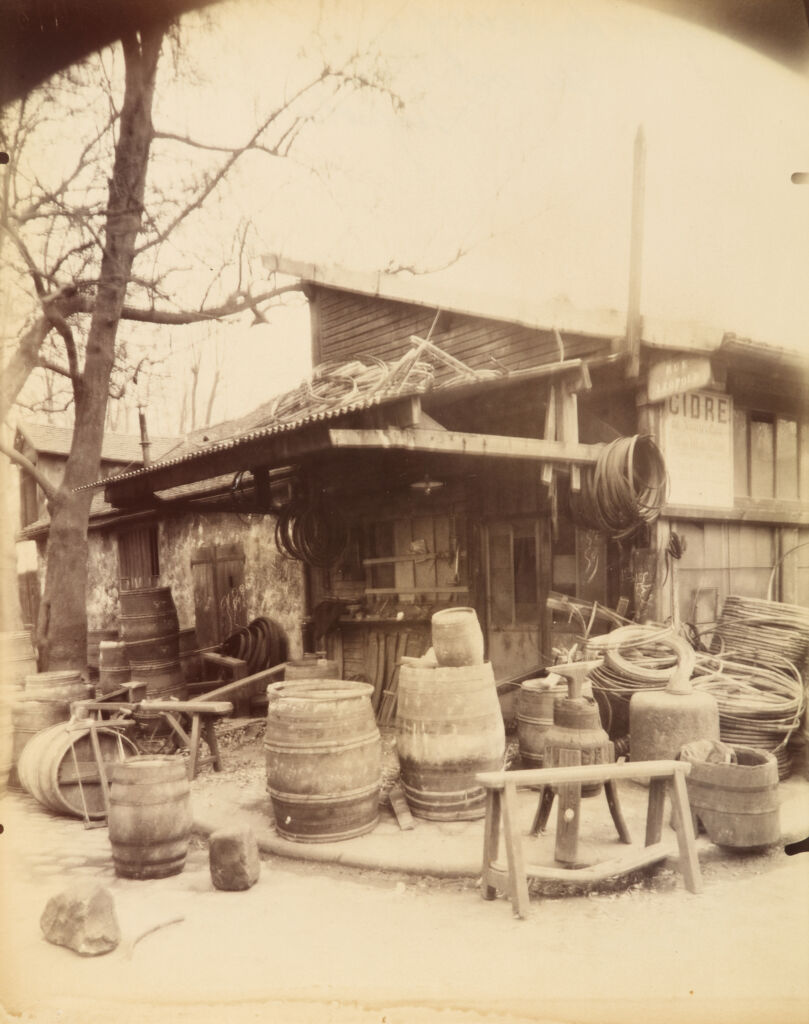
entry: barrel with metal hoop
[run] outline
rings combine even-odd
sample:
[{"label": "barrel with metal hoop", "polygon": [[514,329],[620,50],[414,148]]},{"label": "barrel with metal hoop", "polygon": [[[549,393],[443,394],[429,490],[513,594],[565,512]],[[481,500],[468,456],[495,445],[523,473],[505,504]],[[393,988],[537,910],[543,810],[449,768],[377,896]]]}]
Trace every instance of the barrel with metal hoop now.
[{"label": "barrel with metal hoop", "polygon": [[323,678],[280,682],[267,687],[268,707],[265,740],[267,779],[278,835],[299,842],[326,842],[351,838],[369,832],[378,823],[381,776],[381,739],[371,704],[372,687],[365,683]]}]

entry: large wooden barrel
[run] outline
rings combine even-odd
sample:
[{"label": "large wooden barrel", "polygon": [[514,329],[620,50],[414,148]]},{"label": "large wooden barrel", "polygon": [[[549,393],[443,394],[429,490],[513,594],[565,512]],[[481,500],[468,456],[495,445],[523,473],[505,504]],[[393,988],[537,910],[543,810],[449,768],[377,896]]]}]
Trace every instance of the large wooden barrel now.
[{"label": "large wooden barrel", "polygon": [[352,838],[372,830],[378,822],[381,778],[381,739],[371,704],[372,687],[368,684],[334,679],[310,679],[279,682],[266,688],[269,700],[264,744],[266,756],[267,779],[278,835],[299,842],[326,842]]},{"label": "large wooden barrel", "polygon": [[763,749],[735,746],[737,764],[719,764],[696,761],[690,758],[691,769],[686,782],[692,813],[702,824],[712,842],[718,845],[741,848],[752,848],[776,843],[781,839],[778,790],[779,781],[777,760],[773,754]]},{"label": "large wooden barrel", "polygon": [[172,634],[177,635],[179,631],[179,620],[169,586],[125,591],[119,592],[120,616],[120,635],[127,642],[147,640]]},{"label": "large wooden barrel", "polygon": [[179,657],[184,683],[187,684],[201,681],[203,676],[203,651],[199,646],[195,627],[190,627],[179,631],[178,643]]},{"label": "large wooden barrel", "polygon": [[451,607],[437,612],[432,616],[432,645],[439,665],[449,667],[481,665],[484,659],[484,639],[477,615],[472,607]]},{"label": "large wooden barrel", "polygon": [[146,699],[167,699],[173,696],[184,700],[187,693],[181,662],[177,659],[169,661],[150,663],[144,663],[131,667],[131,680],[146,684]]},{"label": "large wooden barrel", "polygon": [[567,696],[568,685],[556,674],[545,677],[526,680],[521,684],[517,700],[517,732],[520,756],[524,769],[543,767],[545,739],[545,734],[554,725],[554,703],[558,698]]},{"label": "large wooden barrel", "polygon": [[476,666],[429,668],[402,664],[399,674],[396,732],[402,782],[410,808],[416,816],[432,820],[467,820],[483,817],[485,810],[484,790],[475,782],[475,773],[503,769],[505,749],[505,733],[491,663]]},{"label": "large wooden barrel", "polygon": [[126,645],[123,641],[111,640],[102,640],[99,644],[99,671],[98,688],[100,695],[110,693],[124,686],[131,678],[131,671],[126,652]]},{"label": "large wooden barrel", "polygon": [[25,747],[38,733],[60,722],[68,721],[70,714],[70,704],[64,700],[46,699],[42,700],[22,700],[11,704],[11,716],[13,728],[12,765],[9,781],[11,785],[19,785],[16,766]]},{"label": "large wooden barrel", "polygon": [[121,877],[139,879],[163,878],[180,873],[185,864],[192,824],[190,789],[184,762],[180,757],[145,755],[114,765],[110,790],[109,835],[116,874]]},{"label": "large wooden barrel", "polygon": [[[20,786],[47,808],[57,813],[78,817],[103,818],[106,814],[98,768],[90,737],[90,728],[78,720],[59,723],[37,733],[22,751],[17,768]],[[114,763],[137,754],[136,746],[117,730],[99,725],[95,727],[102,759],[108,774]]]},{"label": "large wooden barrel", "polygon": [[87,699],[92,696],[92,689],[83,673],[78,671],[59,670],[44,672],[26,676],[25,680],[24,699],[39,700],[60,700],[69,701]]}]

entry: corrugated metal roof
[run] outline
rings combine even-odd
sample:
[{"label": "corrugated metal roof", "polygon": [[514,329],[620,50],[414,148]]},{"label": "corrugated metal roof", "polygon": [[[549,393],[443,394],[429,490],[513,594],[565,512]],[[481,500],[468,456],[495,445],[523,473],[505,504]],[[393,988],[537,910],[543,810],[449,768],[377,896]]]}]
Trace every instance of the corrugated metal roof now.
[{"label": "corrugated metal roof", "polygon": [[[24,438],[37,452],[67,456],[70,452],[74,428],[32,421],[23,421],[17,424],[17,429]],[[139,437],[135,435],[108,433],[103,436],[101,459],[105,461],[124,463],[143,463],[143,453]],[[158,458],[166,454],[177,442],[178,438],[156,437],[151,439],[151,450],[153,458]]]},{"label": "corrugated metal roof", "polygon": [[429,387],[426,383],[422,386],[400,390],[383,389],[325,409],[311,410],[293,418],[254,424],[272,415],[271,410],[277,406],[277,400],[266,403],[240,419],[228,421],[189,435],[166,457],[152,462],[149,466],[116,474],[77,489],[84,490],[145,476],[156,470],[167,468],[215,453],[231,450],[249,442],[295,431],[305,426],[338,418],[354,412],[372,408],[412,395],[424,393]]}]

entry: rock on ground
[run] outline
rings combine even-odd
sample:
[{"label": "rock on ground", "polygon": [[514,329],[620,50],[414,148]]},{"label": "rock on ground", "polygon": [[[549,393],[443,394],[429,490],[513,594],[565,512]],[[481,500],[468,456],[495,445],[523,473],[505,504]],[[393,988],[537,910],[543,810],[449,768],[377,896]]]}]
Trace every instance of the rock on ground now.
[{"label": "rock on ground", "polygon": [[211,835],[209,845],[209,854],[211,877],[214,885],[218,890],[239,891],[249,889],[258,880],[260,872],[260,859],[257,841],[253,830],[249,827],[218,830]]},{"label": "rock on ground", "polygon": [[51,898],[48,902],[40,920],[41,927],[45,937],[51,943],[68,947],[83,956],[97,956],[114,950],[120,942],[120,929],[117,920],[112,896],[108,889],[91,882],[81,882]]}]

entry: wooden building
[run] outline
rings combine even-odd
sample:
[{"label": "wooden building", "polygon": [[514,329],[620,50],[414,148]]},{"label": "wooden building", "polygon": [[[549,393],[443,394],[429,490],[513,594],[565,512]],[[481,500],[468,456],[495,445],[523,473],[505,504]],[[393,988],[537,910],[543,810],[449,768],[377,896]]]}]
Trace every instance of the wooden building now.
[{"label": "wooden building", "polygon": [[[564,604],[564,595],[644,618],[664,619],[672,615],[673,580],[677,580],[677,612],[698,630],[708,630],[730,592],[809,605],[809,364],[801,355],[698,326],[642,321],[636,375],[621,315],[572,309],[504,311],[461,296],[428,294],[424,284],[276,261],[273,268],[304,279],[311,310],[314,377],[308,393],[270,402],[249,416],[208,431],[205,444],[180,446],[171,457],[106,481],[106,499],[120,510],[148,509],[165,502],[172,489],[232,473],[230,500],[237,494],[242,508],[276,517],[275,537],[307,564],[305,642],[309,649],[326,647],[345,676],[373,681],[380,715],[390,716],[396,663],[402,654],[424,654],[432,612],[453,602],[477,609],[497,679],[512,678],[565,654],[582,628],[576,612]],[[626,537],[603,532],[570,511],[584,479],[611,441],[635,435],[652,436],[663,453],[670,480],[661,515]]]}]

